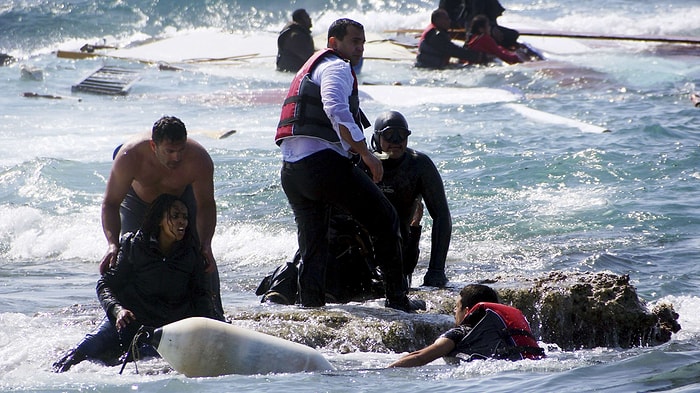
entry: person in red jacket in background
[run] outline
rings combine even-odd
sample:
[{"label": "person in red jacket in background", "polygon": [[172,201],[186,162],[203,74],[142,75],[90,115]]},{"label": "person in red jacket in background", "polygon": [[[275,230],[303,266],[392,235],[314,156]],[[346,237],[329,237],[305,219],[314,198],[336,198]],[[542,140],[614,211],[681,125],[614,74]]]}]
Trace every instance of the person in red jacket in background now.
[{"label": "person in red jacket in background", "polygon": [[497,58],[501,59],[509,64],[521,63],[525,60],[516,52],[511,51],[497,44],[496,40],[491,35],[491,25],[489,19],[483,15],[478,15],[472,20],[470,33],[470,37],[466,45],[471,51],[478,53],[478,60],[471,63],[482,64],[486,64]]}]

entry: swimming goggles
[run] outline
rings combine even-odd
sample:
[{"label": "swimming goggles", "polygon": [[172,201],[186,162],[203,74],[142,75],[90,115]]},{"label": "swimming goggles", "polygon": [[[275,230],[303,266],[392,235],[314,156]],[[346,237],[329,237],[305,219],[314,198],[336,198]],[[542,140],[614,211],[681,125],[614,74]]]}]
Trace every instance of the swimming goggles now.
[{"label": "swimming goggles", "polygon": [[407,129],[403,128],[386,128],[378,132],[379,136],[383,138],[389,142],[396,143],[402,142],[404,140],[410,135],[411,135],[411,131]]}]

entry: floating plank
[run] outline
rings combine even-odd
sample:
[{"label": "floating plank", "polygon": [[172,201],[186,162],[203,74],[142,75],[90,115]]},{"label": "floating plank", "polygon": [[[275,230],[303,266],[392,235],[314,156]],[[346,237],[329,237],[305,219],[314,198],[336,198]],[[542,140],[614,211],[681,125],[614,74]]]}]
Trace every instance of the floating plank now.
[{"label": "floating plank", "polygon": [[77,91],[108,95],[126,95],[131,87],[139,78],[137,71],[111,66],[103,66],[92,73],[92,74],[76,85],[72,85],[72,91]]},{"label": "floating plank", "polygon": [[[700,44],[700,37],[680,36],[637,35],[602,34],[556,31],[549,31],[530,29],[517,29],[521,36],[530,36],[551,37],[564,38],[585,39],[606,40],[629,41],[655,42],[679,44]],[[405,34],[421,34],[423,30],[407,28],[405,29],[384,30],[384,33]],[[464,29],[450,29],[450,33],[464,33]]]},{"label": "floating plank", "polygon": [[554,31],[541,31],[537,30],[519,29],[520,36],[533,36],[548,37],[567,38],[582,39],[605,40],[628,41],[654,42],[676,44],[689,44],[700,45],[700,38],[696,37],[672,36],[640,35],[627,35],[605,34],[582,33]]},{"label": "floating plank", "polygon": [[76,100],[80,103],[81,99],[76,97],[62,96],[59,95],[43,94],[32,92],[25,92],[24,91],[23,96],[29,98],[35,98],[56,99],[69,99]]},{"label": "floating plank", "polygon": [[507,107],[526,117],[540,122],[565,126],[579,129],[583,132],[592,133],[601,133],[610,132],[610,130],[606,128],[590,124],[577,120],[546,112],[530,108],[521,104],[510,103],[505,105]]}]

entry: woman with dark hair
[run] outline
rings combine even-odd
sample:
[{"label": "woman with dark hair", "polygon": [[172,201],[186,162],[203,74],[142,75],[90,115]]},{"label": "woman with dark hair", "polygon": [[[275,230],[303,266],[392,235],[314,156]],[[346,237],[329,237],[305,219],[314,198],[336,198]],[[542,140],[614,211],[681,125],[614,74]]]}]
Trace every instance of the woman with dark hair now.
[{"label": "woman with dark hair", "polygon": [[[135,233],[127,233],[122,237],[116,265],[112,267],[97,281],[97,295],[106,315],[96,332],[89,334],[74,348],[53,365],[54,371],[63,372],[85,359],[99,360],[107,364],[117,364],[120,356],[127,353],[140,326],[158,327],[186,318],[195,316],[215,318],[214,304],[205,289],[204,261],[195,237],[190,229],[187,206],[179,197],[163,193],[150,206],[140,230]],[[144,344],[139,354],[158,356],[151,346]]]}]

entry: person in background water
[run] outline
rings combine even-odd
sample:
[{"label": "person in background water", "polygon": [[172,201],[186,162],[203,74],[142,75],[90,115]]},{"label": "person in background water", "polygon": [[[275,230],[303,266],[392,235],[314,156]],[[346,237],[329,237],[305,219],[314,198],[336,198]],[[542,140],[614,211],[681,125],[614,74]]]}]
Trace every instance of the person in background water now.
[{"label": "person in background water", "polygon": [[[465,17],[466,25],[464,26],[466,32],[470,32],[472,29],[471,25],[474,18],[478,15],[484,15],[489,19],[491,30],[491,35],[499,45],[511,50],[516,50],[519,46],[517,41],[519,37],[519,32],[513,29],[507,28],[499,25],[497,20],[503,13],[505,9],[498,0],[464,0],[465,4]],[[467,41],[469,40],[469,36],[467,36]]]},{"label": "person in background water", "polygon": [[475,63],[482,64],[486,64],[490,62],[495,58],[501,59],[509,64],[513,64],[523,62],[523,59],[519,56],[517,52],[512,52],[497,44],[491,35],[491,28],[489,19],[484,15],[477,15],[472,21],[469,41],[467,43],[468,48],[473,51],[478,53],[479,57]]},{"label": "person in background water", "polygon": [[[298,230],[298,239],[301,262],[299,272],[299,301],[303,307],[318,307],[326,305],[325,292],[326,267],[331,255],[329,248],[329,215],[331,206],[337,206],[345,210],[364,226],[377,240],[376,255],[385,279],[386,306],[409,312],[425,308],[425,303],[408,299],[408,283],[402,269],[401,242],[398,217],[394,208],[375,183],[382,180],[383,170],[381,161],[369,150],[362,130],[370,125],[359,106],[358,83],[352,67],[362,59],[365,41],[364,27],[360,23],[343,17],[332,23],[328,31],[327,48],[314,54],[295,75],[282,109],[275,139],[282,152],[281,184],[293,211]],[[357,154],[373,176],[369,178],[350,158]]]},{"label": "person in background water", "polygon": [[499,303],[497,292],[486,285],[472,284],[466,286],[460,291],[454,310],[456,326],[444,333],[432,344],[420,350],[407,354],[387,367],[412,367],[425,365],[440,357],[448,357],[469,361],[477,359],[493,358],[514,360],[527,359],[538,359],[544,357],[544,350],[538,346],[531,332],[528,322],[519,310]]},{"label": "person in background water", "polygon": [[407,147],[410,132],[406,119],[400,112],[389,111],[381,114],[375,119],[372,146],[374,151],[385,156],[382,160],[384,175],[379,187],[395,208],[400,219],[403,242],[403,269],[409,280],[416,266],[419,255],[418,245],[421,234],[420,222],[423,211],[423,200],[433,221],[431,240],[431,251],[429,265],[423,281],[424,286],[444,287],[448,281],[445,272],[445,262],[451,238],[452,222],[442,179],[435,165],[427,155]]},{"label": "person in background water", "polygon": [[278,53],[276,59],[276,67],[278,71],[293,72],[297,72],[303,65],[314,53],[314,42],[311,33],[312,21],[305,9],[296,9],[292,15],[292,21],[283,28],[278,37],[277,43],[278,47]]},{"label": "person in background water", "polygon": [[457,58],[464,62],[472,62],[478,60],[478,55],[469,49],[459,46],[452,42],[448,31],[451,23],[448,13],[443,9],[437,9],[431,13],[431,22],[421,35],[419,43],[419,51],[416,59],[415,66],[421,68],[431,68],[438,69],[447,67],[450,63],[451,58]]},{"label": "person in background water", "polygon": [[[129,349],[140,326],[159,327],[185,318],[197,316],[219,319],[207,294],[203,258],[189,222],[188,210],[183,200],[173,195],[162,194],[153,201],[142,226],[136,233],[129,232],[122,237],[116,264],[101,276],[97,284],[97,295],[106,316],[94,334],[89,334],[74,348],[52,365],[55,372],[64,372],[84,360],[91,359],[113,364]],[[157,355],[152,347],[145,346],[141,354]]]}]

